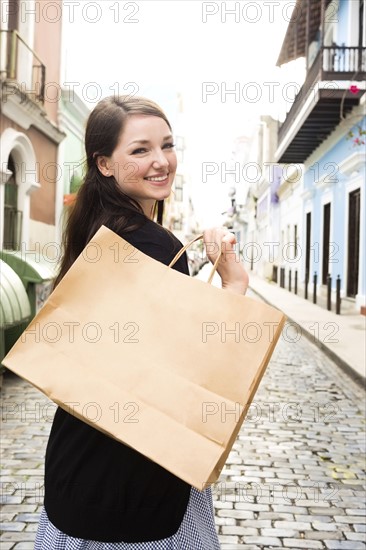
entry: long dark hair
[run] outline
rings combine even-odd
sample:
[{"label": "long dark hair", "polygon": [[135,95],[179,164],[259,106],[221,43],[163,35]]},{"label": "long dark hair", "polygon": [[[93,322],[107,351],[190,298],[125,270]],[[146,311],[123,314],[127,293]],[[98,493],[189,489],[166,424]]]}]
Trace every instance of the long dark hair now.
[{"label": "long dark hair", "polygon": [[[100,155],[110,157],[117,146],[128,117],[135,114],[139,114],[155,116],[162,118],[171,130],[171,126],[166,116],[159,106],[152,101],[142,97],[124,96],[112,96],[104,99],[98,103],[88,118],[85,135],[86,171],[84,181],[78,192],[76,200],[68,216],[63,235],[63,254],[58,275],[53,286],[56,286],[93,236],[101,226],[105,225],[117,233],[127,233],[137,229],[145,223],[147,218],[140,204],[123,192],[114,177],[106,177],[98,170],[96,158]],[[154,208],[158,223],[162,224],[163,209],[164,201],[158,201]]]}]

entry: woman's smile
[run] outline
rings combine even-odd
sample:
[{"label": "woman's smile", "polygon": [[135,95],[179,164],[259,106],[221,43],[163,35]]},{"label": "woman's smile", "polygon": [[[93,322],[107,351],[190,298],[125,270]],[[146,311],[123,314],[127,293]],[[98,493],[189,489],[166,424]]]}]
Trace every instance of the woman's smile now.
[{"label": "woman's smile", "polygon": [[152,176],[148,176],[144,178],[146,180],[155,185],[161,186],[166,185],[169,181],[169,172],[168,174]]}]

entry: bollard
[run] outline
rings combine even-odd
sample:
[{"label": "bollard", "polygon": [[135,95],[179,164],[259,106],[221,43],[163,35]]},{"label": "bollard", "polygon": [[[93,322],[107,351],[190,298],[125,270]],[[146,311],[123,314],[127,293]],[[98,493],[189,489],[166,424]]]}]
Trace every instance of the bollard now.
[{"label": "bollard", "polygon": [[332,279],[330,274],[328,274],[327,279],[327,310],[330,311],[331,311],[331,295],[332,283]]},{"label": "bollard", "polygon": [[288,289],[291,293],[292,283],[292,273],[290,268],[289,273],[289,280]]},{"label": "bollard", "polygon": [[317,289],[317,272],[314,272],[313,281],[313,303],[316,304],[317,302],[316,287]]},{"label": "bollard", "polygon": [[298,287],[298,274],[297,270],[295,270],[295,274],[294,289],[295,295],[297,295]]},{"label": "bollard", "polygon": [[340,314],[341,312],[341,282],[340,275],[337,276],[336,285],[336,314]]},{"label": "bollard", "polygon": [[281,268],[282,282],[281,287],[284,288],[285,288],[285,268]]},{"label": "bollard", "polygon": [[305,299],[308,299],[308,289],[309,275],[308,270],[306,270],[305,275],[305,296],[304,294]]}]

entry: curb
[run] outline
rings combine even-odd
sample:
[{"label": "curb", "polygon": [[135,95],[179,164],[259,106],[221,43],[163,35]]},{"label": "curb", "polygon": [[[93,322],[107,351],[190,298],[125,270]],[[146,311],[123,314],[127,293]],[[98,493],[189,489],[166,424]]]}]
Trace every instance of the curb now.
[{"label": "curb", "polygon": [[[302,332],[309,341],[320,349],[335,363],[341,368],[343,372],[349,376],[353,381],[363,388],[365,387],[366,378],[359,373],[348,363],[341,358],[334,352],[328,347],[318,339],[314,339],[314,334],[310,332],[305,328],[299,324],[296,320],[288,316],[285,311],[281,310],[286,316],[288,321],[292,322],[301,327]],[[278,308],[266,298],[252,287],[249,285],[250,290],[259,297],[266,303],[271,306]]]}]

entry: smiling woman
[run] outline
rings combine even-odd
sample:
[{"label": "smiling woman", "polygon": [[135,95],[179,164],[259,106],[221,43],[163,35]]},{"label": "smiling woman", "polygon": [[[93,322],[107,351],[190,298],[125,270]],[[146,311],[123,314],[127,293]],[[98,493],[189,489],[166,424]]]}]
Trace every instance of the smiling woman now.
[{"label": "smiling woman", "polygon": [[[45,498],[34,550],[219,550],[219,543],[215,528],[211,489],[199,491],[130,447],[115,440],[58,407],[55,415],[46,451],[45,470]],[[97,105],[89,117],[85,137],[87,172],[70,214],[64,236],[64,251],[59,274],[56,280],[56,286],[99,228],[104,225],[124,238],[142,252],[168,266],[183,245],[173,234],[154,221],[156,203],[160,204],[169,196],[177,165],[171,126],[163,111],[153,102],[142,97],[116,96],[106,98]],[[224,228],[215,228],[204,231],[204,242],[215,250],[207,255],[212,264],[220,256],[217,268],[224,288],[244,294],[247,286],[247,277],[243,266],[235,260],[233,253],[235,237]],[[190,276],[185,252],[171,268]],[[108,272],[101,284],[108,284]],[[222,242],[227,247],[220,253]],[[101,392],[103,392],[103,380],[101,375]],[[121,369],[125,366],[121,355]]]},{"label": "smiling woman", "polygon": [[77,200],[67,222],[64,238],[64,253],[58,278],[55,280],[57,284],[102,224],[123,236],[142,227],[148,219],[154,219],[156,206],[169,196],[177,165],[172,135],[172,128],[166,116],[159,106],[150,100],[135,96],[112,96],[104,99],[94,108],[88,120],[85,137],[87,171],[84,182],[78,193]]}]

